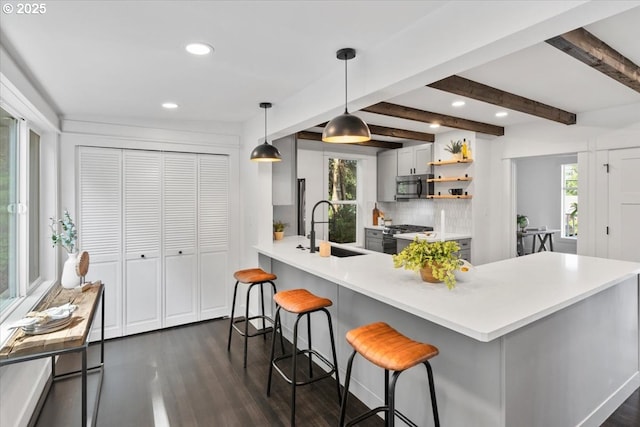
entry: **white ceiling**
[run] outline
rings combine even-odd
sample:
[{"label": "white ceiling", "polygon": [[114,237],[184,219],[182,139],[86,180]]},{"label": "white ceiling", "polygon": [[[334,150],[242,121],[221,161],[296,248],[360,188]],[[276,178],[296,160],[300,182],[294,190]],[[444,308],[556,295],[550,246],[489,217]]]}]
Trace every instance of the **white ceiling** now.
[{"label": "white ceiling", "polygon": [[[353,45],[362,56],[391,40],[409,26],[434,13],[449,2],[411,1],[80,1],[50,1],[45,14],[38,16],[1,14],[0,41],[62,117],[94,116],[152,120],[213,120],[221,122],[243,122],[261,113],[257,104],[263,100],[277,104],[343,67],[334,56],[337,49]],[[576,113],[598,110],[623,105],[640,104],[640,94],[618,83],[543,42],[458,74],[464,77]],[[422,87],[386,101],[426,110],[504,126],[543,119],[512,111],[502,120],[494,116],[498,107],[468,99],[465,107],[458,109],[449,105],[456,96],[432,88]],[[640,65],[640,5],[627,12],[587,26],[590,31],[636,63]],[[431,132],[424,124],[358,112],[370,123]],[[185,52],[184,45],[193,41],[207,42],[216,49],[209,57],[195,57]],[[180,104],[179,110],[167,111],[159,106],[165,100]]]}]

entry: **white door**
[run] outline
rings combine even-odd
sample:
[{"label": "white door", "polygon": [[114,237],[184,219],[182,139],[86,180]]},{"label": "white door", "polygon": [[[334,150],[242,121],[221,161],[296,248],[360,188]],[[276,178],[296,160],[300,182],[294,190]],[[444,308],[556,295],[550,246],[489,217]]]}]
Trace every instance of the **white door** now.
[{"label": "white door", "polygon": [[[121,192],[121,151],[117,149],[86,147],[78,147],[78,160],[77,171],[79,215],[78,213],[79,249],[89,252],[91,262],[86,278],[88,282],[100,280],[105,284],[104,302],[105,306],[105,317],[104,328],[105,338],[119,337],[123,335],[122,312],[122,254],[121,250],[122,234],[121,211],[122,207]],[[97,315],[90,340],[100,339],[101,316]],[[99,305],[98,312],[103,309]]]},{"label": "white door", "polygon": [[164,206],[163,211],[164,247],[164,326],[167,327],[197,321],[197,302],[199,298],[197,283],[196,249],[197,211],[197,158],[196,154],[178,153],[165,153],[163,157],[163,176]]},{"label": "white door", "polygon": [[227,156],[211,155],[198,155],[198,222],[199,290],[200,294],[199,315],[199,320],[221,317],[229,314],[229,289],[233,280],[227,268],[228,262],[229,240],[228,229],[229,217],[229,165]]},{"label": "white door", "polygon": [[123,198],[124,202],[124,239],[125,257],[124,310],[125,335],[133,334],[162,328],[161,313],[161,213],[162,208],[161,197],[161,153],[152,151],[124,150],[123,156],[124,170]]},{"label": "white door", "polygon": [[613,150],[609,152],[609,198],[610,202],[609,211],[609,258],[640,262],[640,148],[630,148],[632,149]]}]

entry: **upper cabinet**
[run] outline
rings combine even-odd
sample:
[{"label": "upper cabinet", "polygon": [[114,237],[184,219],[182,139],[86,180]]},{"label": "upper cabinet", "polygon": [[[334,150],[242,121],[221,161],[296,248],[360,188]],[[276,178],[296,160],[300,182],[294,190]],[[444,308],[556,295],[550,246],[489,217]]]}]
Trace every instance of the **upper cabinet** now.
[{"label": "upper cabinet", "polygon": [[395,179],[398,174],[398,150],[394,150],[390,150],[379,152],[377,156],[377,200],[383,202],[395,201]]},{"label": "upper cabinet", "polygon": [[410,175],[431,173],[431,167],[428,163],[432,161],[432,144],[424,144],[420,145],[397,149],[397,174],[401,176]]}]

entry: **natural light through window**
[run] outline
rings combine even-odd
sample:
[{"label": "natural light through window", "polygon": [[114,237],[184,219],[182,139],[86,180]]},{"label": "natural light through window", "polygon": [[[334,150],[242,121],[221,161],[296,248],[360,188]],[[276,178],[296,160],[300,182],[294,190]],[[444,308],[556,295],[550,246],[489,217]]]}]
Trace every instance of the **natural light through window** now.
[{"label": "natural light through window", "polygon": [[577,238],[578,234],[578,165],[574,163],[572,164],[562,164],[562,192],[561,196],[562,214],[562,238]]},{"label": "natural light through window", "polygon": [[329,158],[328,167],[328,198],[336,208],[335,212],[329,208],[329,218],[330,222],[329,231],[329,240],[338,243],[355,243],[357,238],[357,211],[358,207],[357,192],[358,161],[345,159]]}]

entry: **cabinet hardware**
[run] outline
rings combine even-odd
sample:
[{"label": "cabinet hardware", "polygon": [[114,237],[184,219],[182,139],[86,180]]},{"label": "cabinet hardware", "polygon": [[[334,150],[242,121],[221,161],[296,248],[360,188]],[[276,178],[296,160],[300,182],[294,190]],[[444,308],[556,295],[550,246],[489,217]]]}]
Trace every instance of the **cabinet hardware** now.
[{"label": "cabinet hardware", "polygon": [[182,253],[181,249],[179,252],[178,250],[178,254],[182,254]]},{"label": "cabinet hardware", "polygon": [[602,165],[606,168],[606,173],[609,173],[610,172],[609,163],[606,163]]},{"label": "cabinet hardware", "polygon": [[143,254],[141,254],[141,258],[145,258],[145,255]]}]

